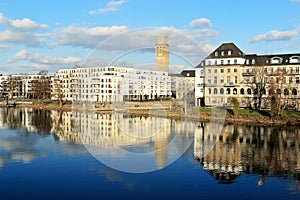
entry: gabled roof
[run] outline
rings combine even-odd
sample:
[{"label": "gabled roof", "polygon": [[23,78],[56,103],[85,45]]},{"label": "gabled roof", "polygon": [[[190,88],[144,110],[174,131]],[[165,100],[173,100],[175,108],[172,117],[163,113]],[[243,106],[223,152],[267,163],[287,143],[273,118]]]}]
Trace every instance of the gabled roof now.
[{"label": "gabled roof", "polygon": [[221,45],[208,56],[207,59],[212,58],[228,58],[239,57],[243,57],[246,55],[233,43],[224,43]]}]

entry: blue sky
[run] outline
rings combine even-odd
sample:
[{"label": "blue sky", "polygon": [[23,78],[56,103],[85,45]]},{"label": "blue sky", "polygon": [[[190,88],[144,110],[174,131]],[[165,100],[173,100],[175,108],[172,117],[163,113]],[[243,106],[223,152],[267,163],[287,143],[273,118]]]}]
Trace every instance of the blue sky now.
[{"label": "blue sky", "polygon": [[[249,1],[233,0],[187,0],[183,1],[157,0],[87,0],[83,1],[75,0],[46,1],[26,0],[0,0],[0,73],[6,74],[15,73],[35,73],[41,70],[47,70],[52,74],[60,68],[72,67],[77,64],[94,65],[104,65],[114,59],[114,64],[131,65],[146,65],[154,62],[153,53],[150,57],[149,49],[153,48],[155,43],[155,36],[163,32],[170,38],[170,50],[184,58],[184,63],[171,56],[172,65],[185,65],[187,59],[191,65],[196,65],[213,50],[224,42],[233,42],[246,53],[272,54],[300,52],[300,0],[253,0]],[[116,56],[121,58],[115,62]],[[134,51],[134,49],[141,49],[141,51]],[[131,55],[119,56],[130,53]],[[148,52],[144,55],[140,52]]]}]

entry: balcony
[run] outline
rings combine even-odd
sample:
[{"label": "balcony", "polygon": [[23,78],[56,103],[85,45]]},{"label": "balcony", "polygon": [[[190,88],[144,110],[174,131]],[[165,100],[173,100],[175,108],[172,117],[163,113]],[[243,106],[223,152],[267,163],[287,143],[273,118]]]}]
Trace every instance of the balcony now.
[{"label": "balcony", "polygon": [[226,83],[225,82],[224,87],[236,87],[238,85],[235,83],[231,82],[230,83]]},{"label": "balcony", "polygon": [[243,72],[242,75],[245,76],[253,76],[255,74],[252,72]]}]

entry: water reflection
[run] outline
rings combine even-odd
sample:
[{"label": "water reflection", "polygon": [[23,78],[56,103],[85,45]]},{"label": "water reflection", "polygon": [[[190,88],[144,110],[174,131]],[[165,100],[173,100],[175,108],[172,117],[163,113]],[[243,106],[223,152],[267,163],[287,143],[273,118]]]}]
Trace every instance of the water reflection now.
[{"label": "water reflection", "polygon": [[[131,116],[114,113],[96,114],[90,113],[68,112],[49,111],[24,108],[7,109],[3,107],[0,111],[0,127],[8,127],[0,129],[0,166],[12,161],[16,162],[29,163],[38,158],[47,156],[49,149],[46,139],[53,139],[59,141],[60,149],[68,155],[77,155],[84,151],[78,145],[86,145],[87,148],[100,147],[100,155],[108,160],[115,160],[119,158],[126,162],[134,162],[134,159],[128,159],[128,152],[144,155],[150,152],[144,159],[146,166],[158,169],[164,168],[177,155],[182,155],[190,144],[190,140],[194,138],[194,157],[198,158],[204,170],[208,172],[216,179],[222,183],[233,183],[241,174],[255,174],[257,178],[257,185],[262,185],[267,182],[269,177],[281,177],[300,181],[300,128],[274,127],[260,126],[228,125],[187,121],[178,121],[164,118]],[[115,151],[116,147],[125,151]]]},{"label": "water reflection", "polygon": [[[131,116],[123,114],[113,113],[94,114],[81,112],[63,112],[52,111],[53,132],[56,139],[74,143],[84,144],[89,151],[97,158],[109,166],[122,171],[139,172],[150,171],[163,168],[169,163],[175,160],[182,155],[192,142],[196,123],[179,121],[164,118],[137,116]],[[141,158],[143,163],[137,163]],[[134,163],[129,168],[128,163]],[[115,159],[117,163],[112,163]],[[126,165],[126,169],[122,168]]]},{"label": "water reflection", "polygon": [[[243,173],[256,174],[258,177],[258,186],[263,185],[268,177],[271,176],[289,178],[300,180],[300,129],[295,127],[291,128],[273,127],[264,127],[237,125],[225,125],[219,137],[213,137],[206,126],[206,124],[202,124],[198,131],[195,132],[194,149],[194,156],[199,159],[204,169],[210,173],[214,178],[220,181],[220,183],[233,183],[237,176]],[[215,142],[216,144],[211,151],[207,152],[205,146],[211,142]],[[199,157],[200,152],[205,157]]]}]

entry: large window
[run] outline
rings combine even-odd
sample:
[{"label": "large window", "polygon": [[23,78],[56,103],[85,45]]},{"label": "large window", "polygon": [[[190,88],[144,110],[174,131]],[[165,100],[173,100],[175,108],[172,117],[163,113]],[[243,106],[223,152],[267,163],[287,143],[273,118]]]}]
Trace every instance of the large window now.
[{"label": "large window", "polygon": [[240,94],[243,95],[244,95],[244,89],[242,87],[240,90]]},{"label": "large window", "polygon": [[220,90],[220,94],[224,94],[224,89],[222,87]]},{"label": "large window", "polygon": [[214,94],[215,94],[219,93],[217,92],[217,88],[214,88]]},{"label": "large window", "polygon": [[247,89],[247,94],[250,95],[252,94],[250,93],[252,93],[250,88]]}]

